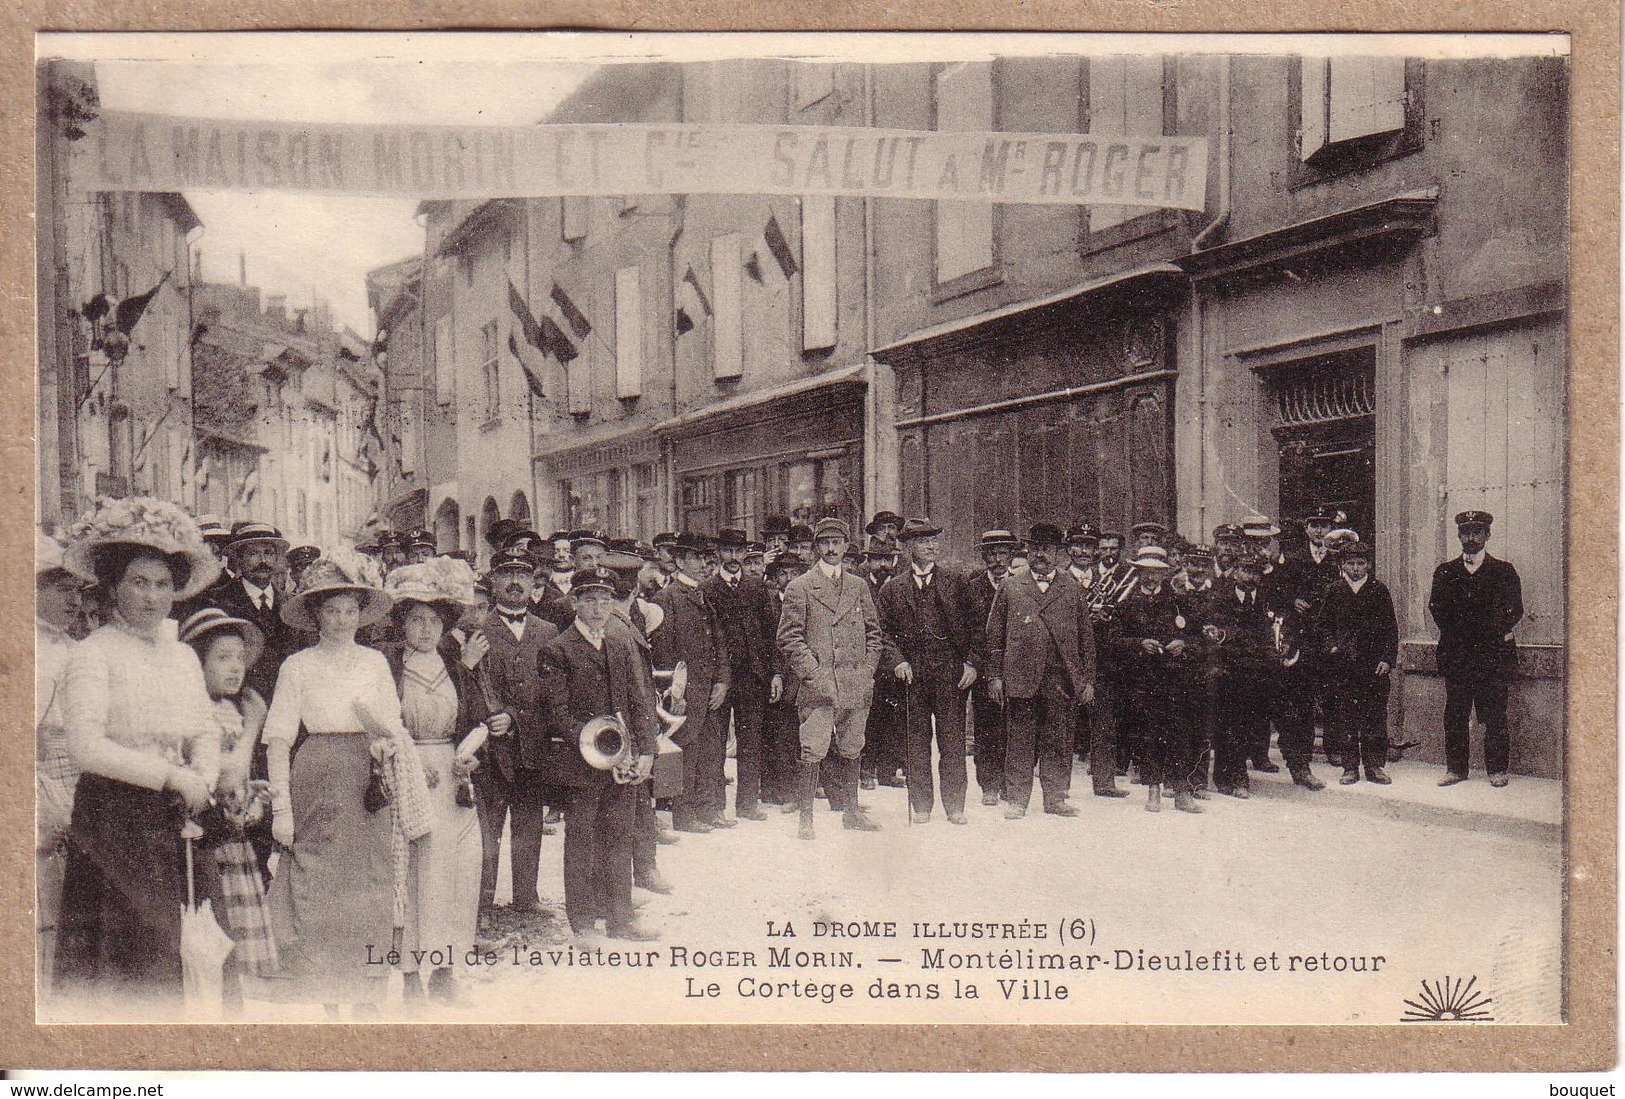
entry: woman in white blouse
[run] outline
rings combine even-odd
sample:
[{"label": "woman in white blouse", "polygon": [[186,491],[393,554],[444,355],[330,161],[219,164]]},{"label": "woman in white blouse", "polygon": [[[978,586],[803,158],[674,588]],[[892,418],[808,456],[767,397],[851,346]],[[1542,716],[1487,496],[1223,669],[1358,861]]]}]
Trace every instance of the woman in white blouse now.
[{"label": "woman in white blouse", "polygon": [[[150,499],[114,501],[78,524],[64,562],[71,571],[98,584],[98,598],[111,618],[70,652],[59,696],[69,756],[80,773],[73,804],[55,964],[56,989],[65,996],[129,1008],[129,1000],[178,1002],[181,992],[180,915],[187,899],[183,829],[189,814],[207,808],[218,771],[219,742],[199,661],[192,649],[178,640],[176,623],[167,616],[177,598],[197,593],[219,573],[193,522],[177,506]],[[204,859],[197,880],[201,900],[217,884]]]},{"label": "woman in white blouse", "polygon": [[[340,1003],[354,1004],[357,1017],[373,1016],[383,997],[388,967],[380,962],[392,942],[394,877],[391,854],[391,812],[366,805],[374,761],[392,752],[395,738],[406,738],[394,682],[383,654],[355,642],[357,630],[386,616],[392,600],[370,580],[360,558],[324,558],[305,570],[297,593],[283,604],[282,617],[291,626],[319,632],[318,642],[284,660],[262,736],[266,745],[273,810],[273,835],[281,851],[268,898],[281,967],[279,976],[264,983],[268,994],[279,1000],[325,1003],[332,1015]],[[291,752],[302,723],[308,735],[295,755]]]}]

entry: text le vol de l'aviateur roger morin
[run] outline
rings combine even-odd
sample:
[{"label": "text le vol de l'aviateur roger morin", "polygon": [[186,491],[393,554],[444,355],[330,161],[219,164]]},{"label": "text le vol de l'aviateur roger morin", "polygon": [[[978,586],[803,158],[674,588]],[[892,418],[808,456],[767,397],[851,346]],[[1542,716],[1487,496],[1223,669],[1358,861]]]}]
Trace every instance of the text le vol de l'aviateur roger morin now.
[{"label": "text le vol de l'aviateur roger morin", "polygon": [[[1193,978],[1244,979],[1249,976],[1346,977],[1380,973],[1389,962],[1385,955],[1298,949],[1244,949],[1233,946],[1159,948],[1143,945],[1098,945],[1095,923],[1090,917],[1009,921],[767,920],[760,944],[676,944],[622,948],[615,944],[536,946],[518,944],[462,950],[450,946],[413,951],[418,966],[453,965],[589,971],[639,971],[671,977],[671,992],[683,1000],[785,1000],[828,1004],[857,1000],[902,1000],[991,999],[1037,1003],[1066,1001],[1083,982],[1116,976],[1166,975]],[[403,962],[394,952],[369,949],[367,963],[385,966]]]}]

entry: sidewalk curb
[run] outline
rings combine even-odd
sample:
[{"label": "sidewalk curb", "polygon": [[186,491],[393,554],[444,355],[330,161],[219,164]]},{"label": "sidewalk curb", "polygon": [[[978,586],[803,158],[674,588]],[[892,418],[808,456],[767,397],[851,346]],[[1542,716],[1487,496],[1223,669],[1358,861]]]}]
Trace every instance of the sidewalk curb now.
[{"label": "sidewalk curb", "polygon": [[1559,844],[1563,837],[1563,824],[1476,809],[1459,808],[1416,802],[1387,793],[1340,787],[1335,776],[1329,779],[1324,790],[1317,792],[1301,789],[1283,775],[1283,780],[1270,776],[1250,775],[1250,789],[1253,796],[1279,800],[1291,800],[1306,803],[1323,799],[1333,800],[1339,808],[1406,822],[1449,827],[1525,841]]}]

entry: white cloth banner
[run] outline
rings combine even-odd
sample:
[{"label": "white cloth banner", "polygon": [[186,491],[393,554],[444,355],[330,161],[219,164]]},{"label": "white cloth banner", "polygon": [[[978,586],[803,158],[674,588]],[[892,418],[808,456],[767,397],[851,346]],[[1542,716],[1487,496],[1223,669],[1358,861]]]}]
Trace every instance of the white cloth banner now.
[{"label": "white cloth banner", "polygon": [[1207,142],[1201,137],[886,130],[862,127],[624,124],[461,127],[246,122],[108,111],[73,146],[73,183],[82,190],[171,192],[244,190],[429,199],[679,193],[886,196],[901,198],[1061,204],[1095,203],[1202,210],[1206,186]]}]

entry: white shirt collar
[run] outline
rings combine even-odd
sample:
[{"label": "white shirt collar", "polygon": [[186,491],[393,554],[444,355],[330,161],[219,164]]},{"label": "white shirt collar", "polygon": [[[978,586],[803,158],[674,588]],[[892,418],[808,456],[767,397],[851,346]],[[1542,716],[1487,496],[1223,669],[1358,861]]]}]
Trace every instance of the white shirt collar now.
[{"label": "white shirt collar", "polygon": [[1367,576],[1363,577],[1357,582],[1345,577],[1345,582],[1351,590],[1356,593],[1360,592],[1370,579],[1370,575],[1368,573]]},{"label": "white shirt collar", "polygon": [[1462,554],[1462,560],[1464,565],[1469,573],[1476,572],[1482,565],[1487,551],[1481,550],[1474,555]]},{"label": "white shirt collar", "polygon": [[261,607],[265,597],[269,595],[273,608],[277,602],[275,592],[269,588],[262,588],[245,578],[240,578],[240,582],[253,604],[257,607]]},{"label": "white shirt collar", "polygon": [[574,621],[574,626],[584,639],[596,649],[601,650],[604,642],[604,632],[600,630],[595,630],[590,627],[578,616]]},{"label": "white shirt collar", "polygon": [[1309,547],[1310,556],[1316,564],[1322,563],[1326,557],[1327,551],[1324,545],[1316,545],[1310,542]]},{"label": "white shirt collar", "polygon": [[817,562],[817,566],[829,579],[839,579],[842,574],[842,566],[838,565],[832,566],[822,559]]}]

